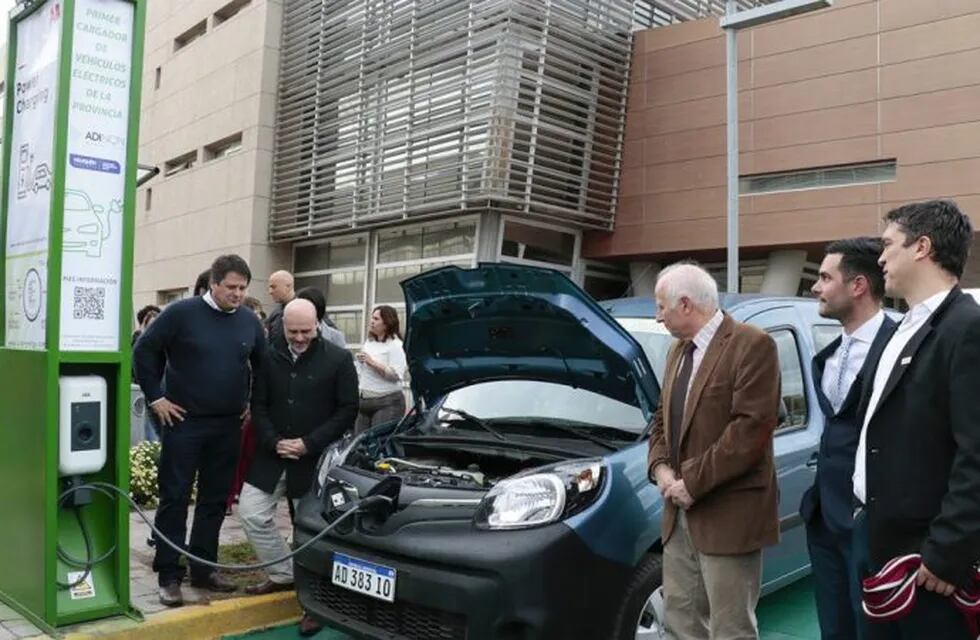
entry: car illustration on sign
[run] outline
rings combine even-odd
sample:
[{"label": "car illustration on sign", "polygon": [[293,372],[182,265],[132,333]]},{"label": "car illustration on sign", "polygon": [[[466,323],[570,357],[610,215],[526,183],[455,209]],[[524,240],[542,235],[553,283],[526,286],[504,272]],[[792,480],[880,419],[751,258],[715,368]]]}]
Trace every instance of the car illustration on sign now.
[{"label": "car illustration on sign", "polygon": [[64,225],[63,250],[67,252],[83,252],[89,257],[101,257],[104,243],[111,235],[110,215],[122,211],[118,200],[113,200],[107,211],[105,206],[93,203],[88,194],[82,191],[69,189],[65,191],[64,208]]}]

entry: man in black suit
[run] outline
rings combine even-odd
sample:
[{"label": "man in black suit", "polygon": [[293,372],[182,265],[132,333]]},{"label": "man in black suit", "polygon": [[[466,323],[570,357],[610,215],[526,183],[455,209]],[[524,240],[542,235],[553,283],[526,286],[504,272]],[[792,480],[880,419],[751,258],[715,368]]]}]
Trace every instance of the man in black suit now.
[{"label": "man in black suit", "polygon": [[921,554],[916,603],[909,614],[895,622],[868,624],[870,638],[969,640],[965,619],[949,597],[956,588],[971,584],[971,569],[980,556],[980,307],[957,287],[974,237],[970,219],[950,201],[931,201],[902,206],[887,213],[881,258],[888,295],[904,298],[910,308],[883,351],[876,370],[869,378],[866,415],[855,461],[854,492],[863,509],[855,525],[856,532],[867,531],[872,571],[894,557],[914,553]]},{"label": "man in black suit", "polygon": [[862,381],[877,361],[895,326],[882,310],[884,279],[878,260],[882,247],[880,239],[864,237],[838,241],[828,245],[813,292],[819,298],[819,315],[841,321],[843,334],[814,357],[813,368],[819,405],[824,417],[824,427],[817,456],[817,471],[814,484],[803,496],[800,511],[807,527],[807,539],[814,579],[814,588],[822,640],[855,640],[865,637],[864,617],[861,608],[861,577],[867,563],[866,552],[852,548],[853,505],[851,476],[863,419],[859,409]]},{"label": "man in black suit", "polygon": [[[296,299],[286,305],[279,326],[285,339],[271,339],[260,368],[255,377],[251,405],[252,417],[257,437],[257,448],[239,499],[239,519],[260,561],[267,562],[287,555],[289,550],[274,521],[277,504],[283,496],[296,501],[312,488],[316,462],[324,448],[353,428],[358,406],[358,381],[351,354],[346,350],[324,340],[318,335],[316,310],[309,300]],[[268,568],[268,579],[245,589],[249,594],[264,594],[293,589],[292,561],[286,561]],[[320,625],[305,615],[301,623],[301,633],[308,635],[317,631]]]}]

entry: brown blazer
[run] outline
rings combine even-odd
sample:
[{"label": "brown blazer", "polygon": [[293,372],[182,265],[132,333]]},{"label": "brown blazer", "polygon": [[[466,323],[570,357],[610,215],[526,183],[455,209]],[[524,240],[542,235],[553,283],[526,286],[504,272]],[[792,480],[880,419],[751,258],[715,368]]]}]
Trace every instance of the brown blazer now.
[{"label": "brown blazer", "polygon": [[[780,371],[775,343],[766,333],[755,327],[737,322],[726,314],[711,342],[691,383],[680,438],[680,470],[676,470],[695,502],[687,512],[690,534],[695,547],[702,553],[731,555],[752,552],[779,541],[778,494],[773,451],[773,434],[777,425],[780,394]],[[656,465],[670,462],[669,447],[673,425],[669,424],[671,388],[677,375],[683,342],[676,342],[668,355],[661,401],[654,418],[648,461],[651,479]],[[667,501],[662,520],[662,539],[665,544],[673,531],[678,509]]]}]

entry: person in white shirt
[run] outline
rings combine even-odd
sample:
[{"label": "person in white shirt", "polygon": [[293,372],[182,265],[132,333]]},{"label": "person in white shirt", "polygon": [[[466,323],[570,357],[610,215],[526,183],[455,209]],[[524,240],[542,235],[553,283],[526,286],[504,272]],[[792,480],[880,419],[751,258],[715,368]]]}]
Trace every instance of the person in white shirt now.
[{"label": "person in white shirt", "polygon": [[869,623],[869,639],[914,639],[973,640],[965,619],[951,597],[956,589],[973,586],[974,566],[980,558],[980,306],[958,287],[975,236],[970,219],[952,202],[939,200],[902,205],[886,214],[881,257],[887,294],[905,299],[910,308],[883,351],[875,372],[869,375],[868,397],[853,473],[853,492],[860,507],[855,524],[855,540],[865,527],[872,573],[894,558],[914,554],[921,556],[915,602],[901,619]]},{"label": "person in white shirt", "polygon": [[359,378],[360,404],[354,432],[360,433],[374,426],[399,419],[406,413],[406,403],[402,388],[407,373],[407,363],[400,331],[400,323],[396,310],[389,305],[380,305],[373,310],[368,327],[368,338],[361,351],[355,355]]}]

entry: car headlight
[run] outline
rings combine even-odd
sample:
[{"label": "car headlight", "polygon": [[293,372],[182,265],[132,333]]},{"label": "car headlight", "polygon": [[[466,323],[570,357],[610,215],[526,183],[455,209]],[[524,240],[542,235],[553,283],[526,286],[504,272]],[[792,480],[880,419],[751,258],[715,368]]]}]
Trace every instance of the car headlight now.
[{"label": "car headlight", "polygon": [[605,475],[603,463],[598,460],[584,460],[530,470],[503,480],[491,489],[480,504],[474,517],[474,523],[478,528],[502,530],[528,528],[548,524],[568,517],[583,510],[598,497]]},{"label": "car headlight", "polygon": [[317,497],[321,497],[322,488],[330,471],[344,463],[348,454],[349,454],[357,439],[351,433],[346,435],[325,449],[320,458],[317,464],[314,483],[314,493]]}]

